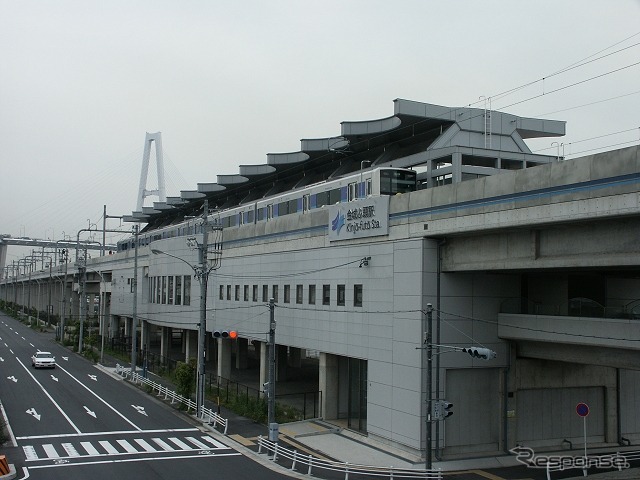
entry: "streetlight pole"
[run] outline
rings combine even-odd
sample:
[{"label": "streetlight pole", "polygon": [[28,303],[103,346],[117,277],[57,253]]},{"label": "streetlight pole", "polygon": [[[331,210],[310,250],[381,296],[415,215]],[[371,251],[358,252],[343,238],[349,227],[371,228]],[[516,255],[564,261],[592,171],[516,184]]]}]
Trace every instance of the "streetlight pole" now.
[{"label": "streetlight pole", "polygon": [[[193,238],[187,238],[188,246],[196,245],[199,250],[199,265],[195,266],[182,258],[157,249],[151,249],[152,253],[166,255],[181,261],[191,267],[200,284],[200,313],[198,327],[198,353],[196,379],[196,416],[201,418],[204,404],[205,366],[206,317],[207,301],[208,279],[212,270],[219,268],[221,259],[222,243],[222,227],[218,225],[211,225],[208,221],[208,200],[205,198],[203,206],[203,240],[201,245]],[[217,238],[212,242],[214,257],[209,260],[209,230],[212,226]]]},{"label": "streetlight pole", "polygon": [[269,440],[274,442],[278,440],[276,431],[275,406],[275,332],[276,326],[274,310],[275,310],[274,298],[270,298],[269,302],[270,316],[269,336],[268,373],[268,418]]},{"label": "streetlight pole", "polygon": [[138,275],[138,246],[139,226],[137,223],[134,227],[134,266],[133,289],[133,300],[132,323],[132,335],[131,362],[131,372],[132,380],[134,374],[136,371],[137,349],[137,311],[138,289],[138,283],[137,279]]}]

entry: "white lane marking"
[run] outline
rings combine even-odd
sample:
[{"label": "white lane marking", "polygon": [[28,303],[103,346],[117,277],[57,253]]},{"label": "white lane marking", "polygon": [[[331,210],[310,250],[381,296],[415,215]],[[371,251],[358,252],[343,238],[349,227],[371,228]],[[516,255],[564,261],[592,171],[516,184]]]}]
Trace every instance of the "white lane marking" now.
[{"label": "white lane marking", "polygon": [[100,455],[98,451],[91,443],[92,442],[80,442],[80,444],[85,450],[90,455]]},{"label": "white lane marking", "polygon": [[52,444],[44,444],[42,446],[48,458],[59,458],[59,455]]},{"label": "white lane marking", "polygon": [[102,446],[107,453],[112,454],[117,454],[121,453],[107,441],[99,441],[98,443]]},{"label": "white lane marking", "polygon": [[152,441],[159,445],[163,450],[168,451],[175,451],[175,449],[159,438],[152,438]]},{"label": "white lane marking", "polygon": [[41,415],[36,412],[35,408],[31,408],[29,409],[24,412],[30,415],[31,415],[39,421],[40,421],[41,417]]},{"label": "white lane marking", "polygon": [[79,453],[71,443],[62,443],[61,445],[66,452],[69,457],[79,457],[80,455]]},{"label": "white lane marking", "polygon": [[81,432],[77,427],[66,414],[62,409],[55,401],[51,396],[38,381],[29,370],[22,362],[17,356],[16,359],[25,370],[29,374],[33,380],[42,390],[45,394],[51,401],[54,405],[73,428],[76,432],[80,434]]},{"label": "white lane marking", "polygon": [[180,449],[185,450],[191,450],[193,449],[176,437],[170,437],[168,440],[178,446]]},{"label": "white lane marking", "polygon": [[[77,462],[69,463],[61,463],[45,465],[39,465],[28,467],[32,469],[43,469],[74,466],[93,465],[103,464],[126,463],[152,461],[156,462],[162,460],[184,460],[201,458],[200,459],[209,457],[210,455],[203,456],[200,452],[196,455],[161,456],[142,457],[138,458],[113,459],[98,461]],[[215,454],[216,457],[238,456],[243,455],[239,452],[232,452],[234,453]],[[19,480],[25,480],[26,477]]]},{"label": "white lane marking", "polygon": [[124,448],[127,453],[139,453],[136,448],[133,447],[128,441],[123,439],[120,439],[116,441],[119,444]]},{"label": "white lane marking", "polygon": [[130,405],[139,413],[144,415],[147,416],[148,416],[145,410],[145,407],[141,406],[133,405],[134,404]]},{"label": "white lane marking", "polygon": [[34,447],[32,446],[24,446],[23,449],[27,461],[37,460],[38,456]]},{"label": "white lane marking", "polygon": [[108,431],[85,433],[77,433],[46,435],[24,436],[15,437],[18,440],[42,439],[53,438],[83,437],[92,436],[101,436],[122,435],[142,433],[160,433],[183,432],[195,432],[200,430],[196,428],[185,428],[181,429],[164,429],[138,430]]},{"label": "white lane marking", "polygon": [[142,429],[136,425],[127,418],[121,413],[115,409],[115,408],[94,392],[90,388],[86,386],[68,371],[64,367],[59,366],[59,368],[80,385],[93,395],[105,405],[109,408],[129,424],[138,431],[141,431]]},{"label": "white lane marking", "polygon": [[31,342],[30,345],[31,347],[35,348],[35,347]]},{"label": "white lane marking", "polygon": [[204,444],[195,438],[193,437],[185,437],[186,440],[194,444],[197,448],[206,450],[210,448],[210,447]]},{"label": "white lane marking", "polygon": [[223,448],[227,449],[232,448],[220,442],[209,436],[202,436],[204,437],[200,437],[205,441],[210,443],[213,445],[217,448]]},{"label": "white lane marking", "polygon": [[145,451],[150,453],[159,451],[156,449],[143,439],[134,439],[135,442],[142,447]]}]

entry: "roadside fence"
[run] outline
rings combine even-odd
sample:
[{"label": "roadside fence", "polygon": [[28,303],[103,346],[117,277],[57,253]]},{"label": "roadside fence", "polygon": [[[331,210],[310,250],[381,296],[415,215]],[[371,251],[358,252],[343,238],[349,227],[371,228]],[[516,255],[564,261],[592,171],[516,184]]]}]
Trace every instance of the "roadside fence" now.
[{"label": "roadside fence", "polygon": [[285,448],[276,442],[272,442],[261,436],[258,439],[258,453],[271,454],[270,460],[275,462],[283,459],[291,462],[290,469],[305,473],[311,477],[314,470],[322,470],[344,474],[344,479],[349,480],[350,475],[354,478],[386,478],[391,480],[398,479],[413,479],[442,480],[443,476],[441,470],[427,470],[402,468],[369,466],[326,460]]},{"label": "roadside fence", "polygon": [[[196,410],[196,402],[189,398],[184,397],[166,387],[143,376],[135,372],[131,375],[131,368],[126,368],[116,364],[116,373],[124,378],[128,378],[134,383],[148,386],[153,391],[158,391],[157,396],[161,396],[166,400],[170,400],[171,404],[177,403],[185,405],[188,410]],[[215,428],[219,427],[223,434],[227,435],[228,425],[228,420],[223,418],[216,412],[203,406],[201,420],[205,420]]]}]

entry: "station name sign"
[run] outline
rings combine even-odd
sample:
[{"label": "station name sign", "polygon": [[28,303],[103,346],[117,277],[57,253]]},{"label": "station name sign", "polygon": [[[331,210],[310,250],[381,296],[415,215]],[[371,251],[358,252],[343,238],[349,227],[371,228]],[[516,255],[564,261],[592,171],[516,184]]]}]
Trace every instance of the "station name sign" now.
[{"label": "station name sign", "polygon": [[342,204],[338,204],[329,206],[329,223],[328,227],[329,235],[329,241],[335,241],[384,235],[388,235],[388,226],[389,196],[382,196],[358,200]]}]

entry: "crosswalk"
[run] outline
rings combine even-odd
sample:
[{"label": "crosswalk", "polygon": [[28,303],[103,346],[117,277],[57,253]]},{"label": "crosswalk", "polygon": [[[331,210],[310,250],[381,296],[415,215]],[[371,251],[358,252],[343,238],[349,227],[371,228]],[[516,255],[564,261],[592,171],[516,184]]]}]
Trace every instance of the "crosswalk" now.
[{"label": "crosswalk", "polygon": [[195,435],[158,437],[154,436],[145,438],[139,437],[84,440],[78,439],[74,441],[64,441],[22,446],[26,461],[77,459],[84,457],[94,457],[124,455],[162,454],[169,452],[175,453],[188,452],[211,452],[221,450],[230,450],[230,448],[208,435],[199,436]]}]

